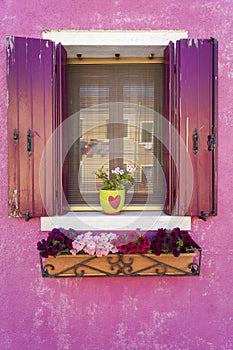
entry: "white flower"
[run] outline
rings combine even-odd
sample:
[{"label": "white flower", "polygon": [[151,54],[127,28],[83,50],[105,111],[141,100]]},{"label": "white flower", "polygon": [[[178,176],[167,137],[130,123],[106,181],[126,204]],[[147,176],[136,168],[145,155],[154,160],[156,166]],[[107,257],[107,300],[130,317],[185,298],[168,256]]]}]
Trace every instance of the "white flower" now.
[{"label": "white flower", "polygon": [[132,172],[136,170],[137,169],[133,166],[127,165],[127,172],[131,173]]},{"label": "white flower", "polygon": [[124,170],[122,169],[119,168],[121,167],[117,167],[113,170],[112,171],[113,175],[115,173],[116,174],[123,175],[124,174]]}]

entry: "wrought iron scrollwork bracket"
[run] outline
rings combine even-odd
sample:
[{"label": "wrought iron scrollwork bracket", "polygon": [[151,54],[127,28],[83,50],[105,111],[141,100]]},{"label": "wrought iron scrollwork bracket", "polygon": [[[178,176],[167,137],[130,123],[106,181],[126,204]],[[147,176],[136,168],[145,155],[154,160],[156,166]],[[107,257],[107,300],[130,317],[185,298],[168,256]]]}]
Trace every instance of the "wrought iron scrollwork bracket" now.
[{"label": "wrought iron scrollwork bracket", "polygon": [[157,260],[155,255],[151,254],[150,255],[140,254],[143,259],[142,267],[138,266],[135,270],[134,264],[135,260],[134,254],[130,255],[126,254],[115,254],[107,257],[106,262],[107,262],[106,266],[98,265],[99,259],[95,256],[87,256],[87,258],[76,264],[74,264],[57,272],[54,266],[50,263],[46,265],[43,261],[43,259],[40,255],[40,262],[42,274],[43,277],[53,278],[62,277],[124,277],[147,276],[196,276],[200,274],[201,258],[201,248],[197,245],[196,252],[197,250],[197,259],[193,262],[189,264],[185,270],[181,268],[173,266]]}]

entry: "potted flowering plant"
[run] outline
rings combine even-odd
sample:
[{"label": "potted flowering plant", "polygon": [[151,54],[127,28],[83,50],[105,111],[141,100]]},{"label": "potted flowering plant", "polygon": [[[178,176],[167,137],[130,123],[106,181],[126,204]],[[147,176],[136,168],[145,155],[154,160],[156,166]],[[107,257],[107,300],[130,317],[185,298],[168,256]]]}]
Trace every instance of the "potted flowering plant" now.
[{"label": "potted flowering plant", "polygon": [[126,171],[118,167],[117,167],[111,171],[112,175],[113,176],[109,177],[106,170],[102,167],[95,173],[97,178],[101,180],[104,186],[99,192],[100,203],[103,209],[104,213],[112,215],[116,214],[120,214],[121,211],[124,205],[125,199],[125,189],[126,185],[134,186],[134,178],[132,174],[135,170],[135,168],[131,166],[127,166],[127,170]]},{"label": "potted flowering plant", "polygon": [[[37,243],[37,248],[40,252],[42,275],[45,277],[66,277],[70,276],[74,277],[89,276],[120,276],[155,275],[199,275],[200,265],[201,249],[193,240],[187,232],[176,228],[172,230],[161,229],[144,233],[138,229],[126,233],[100,232],[79,232],[74,230],[54,229],[48,234],[48,238]],[[199,252],[199,262],[194,261],[197,257],[197,252]],[[45,261],[45,266],[42,262],[43,258]]]}]

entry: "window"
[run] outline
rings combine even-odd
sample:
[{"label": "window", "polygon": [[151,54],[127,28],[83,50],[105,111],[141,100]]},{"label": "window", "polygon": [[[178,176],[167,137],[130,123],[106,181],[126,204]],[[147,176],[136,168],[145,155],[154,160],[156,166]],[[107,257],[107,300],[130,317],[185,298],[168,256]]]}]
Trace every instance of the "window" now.
[{"label": "window", "polygon": [[123,133],[123,137],[126,138],[130,138],[130,119],[128,119],[124,118],[123,121],[123,130],[124,128]]},{"label": "window", "polygon": [[[136,63],[119,66],[90,66],[88,74],[84,65],[80,65],[76,82],[67,81],[66,69],[75,71],[78,66],[67,65],[66,52],[62,45],[55,45],[52,41],[36,39],[7,37],[8,86],[9,184],[10,215],[15,216],[27,213],[31,216],[51,215],[55,213],[62,213],[68,202],[75,204],[83,190],[87,196],[92,180],[88,177],[98,163],[97,158],[111,166],[115,161],[125,163],[135,162],[139,164],[135,191],[130,199],[130,205],[136,203],[145,203],[145,198],[153,204],[158,204],[160,199],[166,197],[164,210],[170,214],[200,216],[216,215],[216,160],[217,74],[217,42],[213,39],[182,39],[170,44],[151,48],[159,51],[159,58],[163,52],[163,68],[157,73],[150,70],[153,66],[158,68],[159,64],[148,64],[153,60],[154,54],[147,58],[147,64],[141,64],[136,69]],[[110,103],[121,103],[122,110],[115,115],[108,111],[101,114],[98,109],[99,129],[94,131],[92,124],[96,110],[88,105],[91,101],[99,106],[108,104],[111,95]],[[68,114],[81,110],[76,127],[82,134],[78,141],[73,138],[69,139],[72,132],[66,123]],[[140,110],[142,118],[136,125],[124,104],[136,104]],[[162,125],[145,113],[146,108],[156,109],[164,116]],[[128,57],[135,55],[135,48],[130,45],[124,49]],[[116,128],[121,140],[120,147],[114,146],[114,135]],[[127,154],[131,139],[138,149]],[[83,162],[84,158],[93,161],[91,167]],[[67,102],[67,87],[68,82],[68,99],[76,102],[76,106]],[[116,94],[112,95],[114,79],[119,79],[118,83],[114,85]],[[146,57],[144,45],[141,51],[142,56]],[[56,72],[54,61],[54,51],[56,50]],[[71,98],[73,93],[79,94],[78,98]],[[125,120],[129,121],[126,135]],[[148,79],[144,79],[148,68]],[[128,79],[125,78],[127,66]],[[73,90],[72,84],[79,88]],[[89,134],[88,127],[94,132]],[[55,132],[55,138],[49,139]],[[156,79],[158,73],[161,80]],[[105,120],[109,120],[107,128]],[[160,92],[155,94],[152,89]],[[165,190],[161,189],[165,183]],[[94,198],[91,192],[90,199]]]},{"label": "window", "polygon": [[[136,167],[135,177],[136,187],[129,189],[126,193],[126,202],[128,209],[134,209],[136,205],[149,205],[155,208],[163,207],[165,199],[165,187],[159,176],[161,172],[155,170],[151,176],[151,185],[147,186],[141,176],[142,164],[146,162],[148,167],[153,168],[161,167],[163,157],[161,144],[155,137],[153,131],[154,120],[157,113],[163,114],[164,71],[164,63],[149,64],[141,63],[139,58],[138,63],[129,64],[122,59],[120,65],[111,60],[103,64],[90,64],[86,61],[72,60],[73,64],[67,65],[68,116],[75,115],[77,120],[72,124],[68,133],[72,138],[76,140],[69,151],[68,156],[69,169],[68,174],[68,203],[74,208],[85,209],[87,205],[97,206],[99,202],[98,195],[98,190],[101,186],[101,181],[97,181],[95,175],[96,170],[103,166],[110,170],[118,166],[124,168],[125,163]],[[163,125],[157,125],[161,130]],[[82,130],[79,122],[82,121]],[[155,190],[160,186],[160,191]],[[83,134],[79,135],[80,129]],[[147,122],[148,118],[153,120]],[[79,171],[82,166],[82,173]],[[161,120],[156,123],[161,124]],[[157,158],[161,162],[156,162]]]},{"label": "window", "polygon": [[149,144],[148,148],[152,146],[151,145],[153,142],[153,121],[144,121],[142,122],[141,123],[141,129],[140,138],[140,142],[147,145],[148,144]]}]

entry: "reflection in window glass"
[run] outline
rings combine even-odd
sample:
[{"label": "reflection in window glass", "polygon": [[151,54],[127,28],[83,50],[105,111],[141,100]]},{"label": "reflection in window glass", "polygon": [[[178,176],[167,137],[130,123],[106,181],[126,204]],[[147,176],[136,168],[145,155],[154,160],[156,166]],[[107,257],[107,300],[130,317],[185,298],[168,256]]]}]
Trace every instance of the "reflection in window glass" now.
[{"label": "reflection in window glass", "polygon": [[119,166],[123,169],[126,164],[135,166],[135,187],[127,191],[126,202],[131,205],[148,203],[161,205],[164,199],[162,161],[162,148],[159,140],[154,137],[153,132],[154,127],[162,131],[161,121],[155,120],[155,111],[162,114],[163,110],[163,64],[136,64],[130,65],[126,64],[112,65],[70,65],[68,71],[68,106],[69,116],[77,112],[77,123],[69,133],[76,132],[77,128],[81,134],[68,153],[69,171],[68,203],[73,204],[98,204],[98,190],[102,185],[101,181],[96,179],[95,174],[96,170],[102,166],[109,170]]}]

